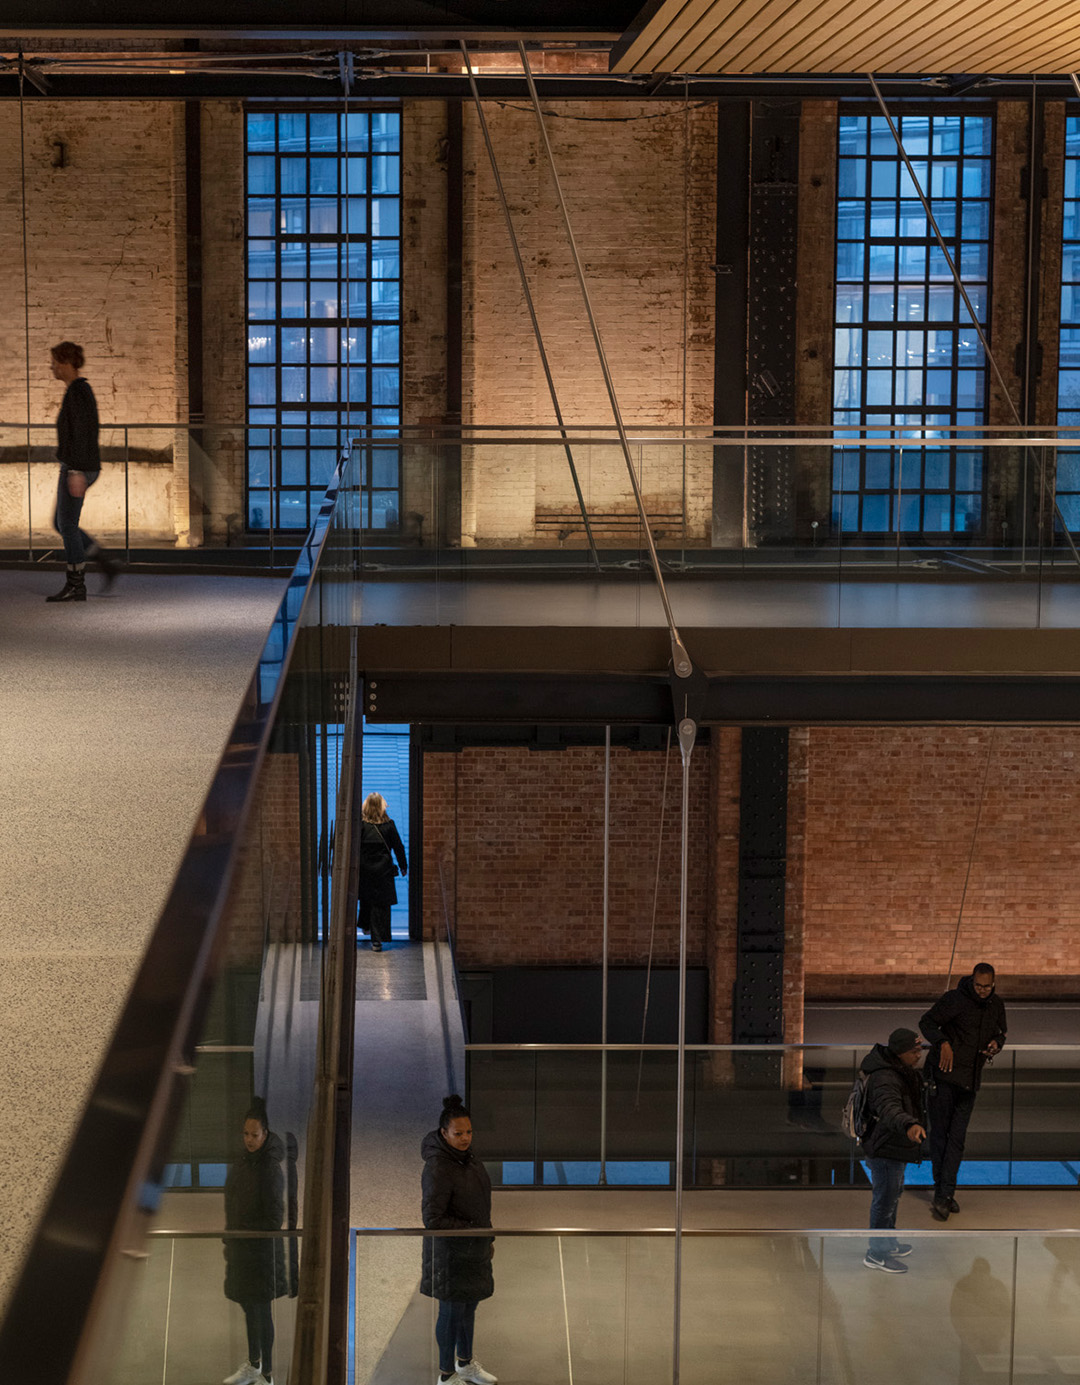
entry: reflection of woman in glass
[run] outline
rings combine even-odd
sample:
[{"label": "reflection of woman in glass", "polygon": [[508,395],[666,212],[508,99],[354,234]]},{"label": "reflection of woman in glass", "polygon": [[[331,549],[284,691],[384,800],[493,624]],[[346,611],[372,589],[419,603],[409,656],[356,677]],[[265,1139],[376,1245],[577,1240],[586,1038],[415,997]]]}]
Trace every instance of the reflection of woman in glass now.
[{"label": "reflection of woman in glass", "polygon": [[[261,1381],[272,1382],[273,1301],[289,1292],[283,1238],[232,1238],[224,1237],[226,1269],[224,1290],[226,1298],[241,1305],[245,1315],[248,1339],[248,1360],[226,1379],[223,1385],[252,1385]],[[282,1161],[285,1150],[281,1137],[269,1131],[265,1102],[255,1097],[242,1125],[245,1154],[230,1166],[225,1188],[225,1229],[241,1231],[276,1231],[281,1228],[285,1209]]]},{"label": "reflection of woman in glass", "polygon": [[394,877],[399,873],[404,877],[407,872],[406,854],[394,821],[387,816],[385,800],[381,794],[372,791],[363,802],[360,836],[358,896],[359,900],[359,925],[362,931],[370,932],[372,949],[378,952],[391,938],[391,907],[398,902]]}]

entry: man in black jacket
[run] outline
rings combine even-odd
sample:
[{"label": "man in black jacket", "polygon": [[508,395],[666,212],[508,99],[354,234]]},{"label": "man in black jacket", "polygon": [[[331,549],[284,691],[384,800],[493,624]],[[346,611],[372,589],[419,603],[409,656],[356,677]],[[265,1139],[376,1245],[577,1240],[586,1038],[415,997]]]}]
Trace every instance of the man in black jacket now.
[{"label": "man in black jacket", "polygon": [[[876,1044],[859,1067],[865,1077],[869,1124],[862,1141],[872,1185],[870,1230],[893,1231],[908,1162],[921,1161],[921,1146],[926,1137],[921,1078],[916,1070],[923,1048],[915,1031],[900,1027],[892,1032],[886,1045]],[[912,1252],[912,1244],[899,1243],[893,1235],[872,1237],[864,1261],[865,1266],[891,1273],[904,1273],[908,1269],[902,1260]]]},{"label": "man in black jacket", "polygon": [[954,1196],[957,1178],[964,1151],[966,1133],[985,1064],[1005,1046],[1006,1018],[1004,1003],[995,994],[995,970],[990,964],[981,963],[953,989],[946,992],[920,1020],[920,1030],[933,1046],[927,1064],[931,1077],[929,1097],[930,1136],[929,1145],[934,1177],[932,1215],[941,1222],[960,1210]]}]

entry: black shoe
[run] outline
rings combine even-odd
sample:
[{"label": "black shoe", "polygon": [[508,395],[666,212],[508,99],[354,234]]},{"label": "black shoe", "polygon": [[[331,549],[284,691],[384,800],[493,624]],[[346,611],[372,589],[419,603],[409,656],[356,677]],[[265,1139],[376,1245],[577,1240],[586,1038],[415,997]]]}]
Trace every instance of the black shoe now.
[{"label": "black shoe", "polygon": [[936,1219],[942,1222],[947,1221],[951,1210],[949,1202],[935,1199],[930,1205],[931,1215]]},{"label": "black shoe", "polygon": [[114,584],[122,566],[101,549],[97,548],[93,555],[93,560],[104,579],[101,591],[108,592]]},{"label": "black shoe", "polygon": [[960,1213],[960,1206],[954,1197],[947,1200],[947,1205],[950,1213],[955,1214]]},{"label": "black shoe", "polygon": [[380,941],[374,940],[371,945],[373,951],[380,952],[382,951],[382,944]]},{"label": "black shoe", "polygon": [[907,1266],[900,1260],[891,1255],[878,1255],[873,1252],[867,1251],[863,1262],[866,1267],[890,1273],[898,1274],[907,1272]]},{"label": "black shoe", "polygon": [[52,603],[74,601],[86,601],[87,597],[84,573],[72,567],[68,567],[64,586],[60,591],[46,598],[46,601]]}]

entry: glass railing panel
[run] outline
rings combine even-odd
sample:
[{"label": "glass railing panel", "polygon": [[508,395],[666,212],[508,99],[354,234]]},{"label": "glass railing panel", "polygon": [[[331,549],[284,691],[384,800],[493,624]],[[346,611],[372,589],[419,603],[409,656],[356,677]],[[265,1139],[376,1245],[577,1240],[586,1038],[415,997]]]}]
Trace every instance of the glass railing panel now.
[{"label": "glass railing panel", "polygon": [[[485,1135],[485,1154],[494,1183],[503,1186],[599,1186],[602,1158],[608,1186],[670,1187],[674,1179],[676,1050],[612,1048],[607,1054],[606,1119],[602,1129],[603,1057],[598,1048],[527,1046],[497,1049],[471,1044],[466,1050],[469,1102]],[[869,1179],[862,1150],[842,1131],[843,1110],[867,1046],[690,1046],[685,1057],[685,1187],[867,1187]],[[1080,1052],[1075,1045],[1009,1049],[985,1069],[968,1131],[960,1178],[961,1187],[1073,1187],[1080,1174]],[[908,1185],[929,1188],[933,1181],[928,1156],[908,1170]]]},{"label": "glass railing panel", "polygon": [[234,1296],[239,1293],[265,1292],[267,1298],[249,1306],[253,1317],[259,1314],[261,1330],[271,1324],[270,1358],[266,1365],[279,1385],[289,1379],[295,1320],[299,1239],[280,1233],[260,1233],[243,1238],[211,1234],[176,1237],[166,1234],[149,1237],[146,1258],[140,1262],[124,1333],[108,1378],[112,1385],[131,1385],[150,1379],[170,1385],[191,1381],[224,1379],[250,1358],[245,1308]]},{"label": "glass railing panel", "polygon": [[957,1284],[954,1297],[964,1285],[964,1305],[973,1298],[980,1307],[981,1333],[969,1332],[964,1357],[988,1373],[1011,1354],[1012,1380],[1068,1378],[1080,1375],[1080,1315],[1076,1311],[1077,1292],[1080,1287],[1080,1237],[1075,1232],[1050,1232],[1017,1238],[1015,1268],[1015,1314],[1007,1321],[1012,1330],[1011,1344],[994,1312],[1002,1316],[1007,1299],[1000,1286],[1010,1282],[1000,1270],[995,1278],[979,1260],[972,1261],[966,1281]]},{"label": "glass railing panel", "polygon": [[[1075,1375],[1080,1342],[1074,1304],[1078,1238],[1076,1232],[901,1231],[906,1271],[886,1276],[866,1266],[867,1231],[700,1231],[683,1235],[678,1267],[674,1234],[547,1230],[530,1235],[494,1229],[493,1293],[475,1306],[473,1353],[486,1369],[511,1380],[519,1374],[596,1385],[672,1378],[677,1330],[679,1379],[702,1385],[719,1377],[750,1381],[797,1381],[817,1385],[904,1385],[913,1377],[936,1385],[966,1385],[979,1380],[1067,1379]],[[439,1369],[436,1329],[438,1303],[421,1292],[422,1241],[449,1247],[453,1237],[426,1237],[415,1231],[381,1235],[355,1232],[355,1381],[362,1385],[421,1378]]]},{"label": "glass railing panel", "polygon": [[[531,1378],[602,1385],[615,1381],[639,1385],[670,1378],[674,1316],[674,1241],[671,1236],[516,1234],[495,1233],[492,1266],[493,1293],[475,1306],[473,1349],[476,1360],[496,1375],[512,1378],[524,1371]],[[355,1385],[387,1385],[394,1381],[436,1378],[440,1364],[435,1332],[440,1304],[421,1291],[425,1239],[438,1249],[427,1253],[439,1259],[459,1253],[448,1248],[476,1238],[426,1237],[416,1233],[384,1236],[355,1232]]]},{"label": "glass railing panel", "polygon": [[[1006,1050],[994,1063],[994,1072],[1003,1064],[1010,1077],[1008,1124],[1009,1182],[1014,1185],[1034,1185],[1074,1187],[1080,1182],[1080,1050],[1074,1047],[1025,1047]],[[981,1091],[975,1109],[984,1102]]]},{"label": "glass railing panel", "polygon": [[[1013,1373],[1012,1332],[1015,1326],[1014,1261],[1019,1238],[1003,1233],[901,1233],[901,1240],[913,1247],[905,1260],[909,1273],[884,1275],[863,1265],[866,1242],[860,1237],[829,1234],[822,1238],[822,1307],[818,1321],[822,1368],[818,1379],[831,1385],[857,1381],[872,1385],[900,1385],[913,1351],[918,1358],[918,1377],[935,1385],[966,1385],[967,1380],[1027,1378]],[[816,1341],[804,1342],[805,1356],[812,1359]],[[893,1292],[882,1294],[878,1286],[886,1279]]]}]

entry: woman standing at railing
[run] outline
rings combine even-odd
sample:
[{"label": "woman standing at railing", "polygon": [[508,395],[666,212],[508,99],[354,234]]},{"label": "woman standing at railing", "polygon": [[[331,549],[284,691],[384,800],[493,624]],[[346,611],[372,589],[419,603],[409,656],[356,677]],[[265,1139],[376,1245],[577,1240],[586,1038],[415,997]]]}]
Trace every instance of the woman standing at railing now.
[{"label": "woman standing at railing", "polygon": [[[224,1380],[224,1385],[254,1385],[258,1382],[272,1382],[272,1353],[274,1340],[273,1301],[289,1292],[284,1239],[278,1236],[261,1238],[223,1238],[226,1267],[224,1291],[226,1298],[241,1305],[244,1312],[248,1341],[248,1360]],[[243,1128],[244,1155],[230,1166],[225,1187],[225,1224],[227,1230],[272,1232],[281,1229],[285,1210],[285,1182],[281,1163],[286,1150],[280,1137],[269,1130],[265,1102],[256,1096],[245,1117]]]},{"label": "woman standing at railing", "polygon": [[98,440],[99,426],[97,406],[91,385],[79,373],[86,360],[82,348],[66,340],[51,348],[51,369],[53,377],[66,383],[67,388],[57,421],[57,455],[60,465],[54,526],[63,539],[67,567],[65,584],[60,591],[45,599],[49,602],[86,601],[85,564],[88,557],[96,561],[106,577],[106,588],[115,580],[117,567],[104,553],[96,542],[79,527],[86,491],[99,479],[101,466]]},{"label": "woman standing at railing", "polygon": [[359,925],[362,931],[370,932],[372,949],[381,952],[383,944],[391,942],[391,909],[397,902],[395,878],[399,872],[403,878],[407,873],[407,860],[403,844],[394,822],[387,814],[385,800],[381,794],[374,792],[368,794],[363,803],[359,845]]},{"label": "woman standing at railing", "polygon": [[[440,1301],[436,1332],[441,1368],[435,1385],[496,1385],[497,1378],[483,1367],[473,1354],[474,1321],[477,1303],[492,1296],[494,1289],[492,1266],[495,1242],[491,1236],[423,1238],[421,1293]],[[486,1169],[471,1151],[473,1135],[470,1116],[459,1095],[445,1097],[438,1127],[423,1138],[421,1153],[425,1163],[422,1179],[422,1217],[425,1228],[440,1230],[491,1227],[491,1184]]]}]

